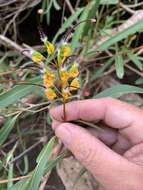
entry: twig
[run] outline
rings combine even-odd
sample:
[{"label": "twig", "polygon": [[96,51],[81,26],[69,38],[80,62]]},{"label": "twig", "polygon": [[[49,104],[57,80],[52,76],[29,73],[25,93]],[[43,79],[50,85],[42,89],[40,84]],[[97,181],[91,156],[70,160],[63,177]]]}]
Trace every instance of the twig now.
[{"label": "twig", "polygon": [[18,1],[19,0],[12,0],[10,1],[9,1],[5,3],[0,4],[0,7],[2,7],[10,5]]},{"label": "twig", "polygon": [[0,184],[4,184],[9,182],[10,181],[14,181],[12,182],[17,181],[23,179],[31,178],[33,176],[30,175],[26,175],[28,176],[22,176],[10,179],[8,179],[0,180]]},{"label": "twig", "polygon": [[8,71],[2,72],[0,72],[0,76],[2,76],[10,74],[14,72],[18,72],[21,71],[21,67],[20,69],[13,69]]},{"label": "twig", "polygon": [[75,11],[70,1],[69,0],[65,0],[66,3],[71,13],[74,14],[75,12]]},{"label": "twig", "polygon": [[75,6],[75,10],[79,5],[81,0],[77,0]]},{"label": "twig", "polygon": [[[125,62],[124,65],[125,67],[134,72],[138,75],[142,77],[143,77],[143,73],[134,68],[129,65],[128,66],[129,61],[129,60]],[[110,74],[115,70],[115,66],[114,65],[109,69],[110,70],[106,72],[101,76],[105,76]],[[113,56],[113,55],[110,51],[106,51],[109,56]],[[142,52],[141,51],[141,53],[142,53]],[[139,55],[139,54],[138,53],[138,55]]]},{"label": "twig", "polygon": [[[141,20],[143,20],[143,10],[139,10],[135,12],[126,22],[115,28],[113,28],[113,29],[110,36],[109,35],[103,36],[99,39],[100,45],[109,39],[111,35],[112,37],[114,36],[119,32],[121,32],[135,24]],[[96,43],[91,50],[92,51],[94,51],[98,46]]]},{"label": "twig", "polygon": [[135,73],[140,76],[143,77],[143,72],[140,72],[136,69],[132,67],[126,63],[125,62],[125,67],[127,67],[127,68]]},{"label": "twig", "polygon": [[[93,123],[92,123],[79,119],[80,120],[76,120],[75,123],[78,123],[82,125],[82,124],[88,126],[88,127],[96,129],[102,132],[104,132],[104,129]],[[73,121],[73,123],[74,123],[74,122]]]},{"label": "twig", "polygon": [[42,182],[39,188],[39,190],[44,190],[49,177],[51,173],[51,171],[49,171],[43,178]]},{"label": "twig", "polygon": [[137,12],[133,10],[124,4],[120,2],[119,4],[120,6],[121,7],[129,13],[133,15],[134,14]]},{"label": "twig", "polygon": [[125,5],[130,8],[135,8],[143,5],[143,2],[138,3],[136,5],[136,3],[132,5]]},{"label": "twig", "polygon": [[29,58],[31,58],[31,56],[29,52],[28,51],[24,51],[24,48],[19,45],[8,38],[1,34],[0,35],[0,41],[8,47],[12,48],[23,54],[25,56]]},{"label": "twig", "polygon": [[115,65],[111,66],[111,68],[107,71],[103,73],[102,77],[105,76],[109,75],[110,74],[115,71],[115,66],[113,66]]},{"label": "twig", "polygon": [[20,6],[22,7],[19,7],[18,11],[16,13],[6,26],[4,31],[3,34],[3,35],[7,35],[6,34],[9,28],[14,21],[18,16],[23,9],[29,4],[31,0],[28,0],[24,2],[25,3]]},{"label": "twig", "polygon": [[37,142],[28,148],[23,152],[12,160],[11,159],[10,164],[14,163],[15,162],[25,155],[26,154],[32,150],[40,144],[41,144],[42,140],[41,140]]}]

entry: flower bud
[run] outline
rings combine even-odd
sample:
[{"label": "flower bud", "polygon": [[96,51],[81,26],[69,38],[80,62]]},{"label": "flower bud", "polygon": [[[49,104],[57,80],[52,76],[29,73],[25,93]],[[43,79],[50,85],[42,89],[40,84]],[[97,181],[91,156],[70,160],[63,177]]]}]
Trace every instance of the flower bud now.
[{"label": "flower bud", "polygon": [[57,96],[54,90],[55,89],[49,88],[48,87],[45,91],[45,94],[48,99],[48,100],[52,100],[56,98]]},{"label": "flower bud", "polygon": [[79,89],[80,87],[80,83],[78,78],[74,78],[76,79],[73,79],[70,85],[70,91],[74,91]]},{"label": "flower bud", "polygon": [[45,60],[45,58],[41,53],[37,51],[33,51],[31,54],[31,58],[33,62],[40,64]]}]

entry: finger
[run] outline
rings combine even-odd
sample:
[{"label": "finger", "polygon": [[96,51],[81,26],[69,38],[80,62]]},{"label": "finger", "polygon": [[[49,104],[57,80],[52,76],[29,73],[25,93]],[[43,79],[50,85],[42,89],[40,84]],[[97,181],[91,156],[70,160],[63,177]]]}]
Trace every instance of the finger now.
[{"label": "finger", "polygon": [[60,121],[54,120],[52,122],[52,129],[54,130],[62,123]]},{"label": "finger", "polygon": [[[130,140],[133,144],[137,144],[143,140],[143,129],[142,125],[143,119],[143,110],[129,104],[110,98],[100,98],[102,99],[91,100],[77,101],[66,104],[66,111],[67,121],[70,121],[80,119],[91,121],[102,120],[108,125],[114,128],[120,129],[121,130],[121,134]],[[57,107],[57,108],[50,110],[51,116],[57,120],[62,121],[63,121],[63,111],[62,106]]]},{"label": "finger", "polygon": [[[119,154],[123,155],[130,147],[131,149],[132,144],[124,137],[116,131],[111,128],[110,128],[106,126],[105,126],[101,128],[105,130],[99,131],[101,130],[97,130],[93,128],[89,128],[87,129],[88,131],[89,132],[95,137],[102,141],[105,145],[109,146],[113,150]],[[55,131],[56,127],[57,127],[62,123],[55,120],[54,119],[52,123],[52,127]]]},{"label": "finger", "polygon": [[61,139],[68,149],[70,149],[73,154],[86,168],[92,172],[92,173],[99,181],[102,184],[108,189],[113,190],[113,186],[115,190],[116,185],[120,186],[120,184],[124,185],[124,189],[127,189],[124,183],[127,183],[126,179],[128,175],[128,180],[131,186],[135,176],[136,174],[137,176],[138,167],[119,155],[114,152],[93,136],[88,132],[87,131],[87,130],[80,127],[79,126],[68,123],[63,123],[56,128],[55,132],[57,136]]},{"label": "finger", "polygon": [[117,141],[112,147],[113,150],[119,154],[123,155],[126,151],[132,147],[132,145],[130,141],[128,140],[123,136],[119,133],[118,132]]},{"label": "finger", "polygon": [[[118,135],[116,131],[108,127],[103,127],[102,125],[102,129],[105,129],[101,131],[99,130],[94,129],[96,128],[89,128],[87,129],[89,133],[90,133],[95,137],[99,139],[108,146],[110,146],[116,143]],[[55,130],[56,130],[56,129],[61,123],[61,122],[54,120],[53,119],[52,125],[52,129]]]},{"label": "finger", "polygon": [[106,127],[102,127],[103,130],[102,131],[94,129],[95,128],[88,128],[87,130],[94,136],[100,140],[105,144],[108,146],[111,146],[117,142],[117,139],[118,135],[116,131],[110,128]]}]

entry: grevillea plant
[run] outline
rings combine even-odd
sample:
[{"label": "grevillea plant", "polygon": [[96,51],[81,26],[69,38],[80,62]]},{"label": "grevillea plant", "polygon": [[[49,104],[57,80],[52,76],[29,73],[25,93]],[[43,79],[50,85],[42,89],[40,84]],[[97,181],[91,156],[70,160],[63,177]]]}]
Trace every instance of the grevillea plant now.
[{"label": "grevillea plant", "polygon": [[42,30],[40,26],[39,28],[40,36],[46,50],[47,55],[46,56],[37,51],[30,49],[31,58],[34,63],[38,64],[40,70],[43,83],[44,92],[48,100],[51,101],[59,97],[62,101],[64,110],[64,120],[66,120],[65,105],[67,101],[72,95],[75,92],[79,89],[80,89],[80,81],[79,76],[80,74],[79,69],[79,65],[77,60],[77,56],[72,53],[74,53],[69,42],[68,41],[69,37],[76,26],[83,22],[90,22],[94,23],[96,19],[88,19],[90,20],[85,20],[78,23],[73,27],[69,29],[61,41],[58,45],[56,45],[50,42],[49,41],[47,37]]}]

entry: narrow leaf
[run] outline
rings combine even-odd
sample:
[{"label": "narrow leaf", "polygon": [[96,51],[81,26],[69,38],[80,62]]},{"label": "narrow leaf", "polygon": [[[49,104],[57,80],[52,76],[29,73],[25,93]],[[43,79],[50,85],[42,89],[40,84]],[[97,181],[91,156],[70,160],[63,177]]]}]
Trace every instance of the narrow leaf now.
[{"label": "narrow leaf", "polygon": [[139,58],[140,57],[136,55],[131,52],[129,52],[128,55],[129,59],[136,65],[138,69],[143,70],[143,65]]},{"label": "narrow leaf", "polygon": [[122,55],[118,54],[115,56],[115,63],[116,73],[118,78],[122,79],[124,75],[124,65],[123,61],[124,63]]},{"label": "narrow leaf", "polygon": [[110,46],[126,38],[127,38],[127,36],[131,35],[141,30],[142,28],[143,30],[143,21],[141,20],[139,21],[128,28],[120,32],[113,36],[111,36],[111,38],[104,42],[100,45],[99,46],[96,50],[92,50],[87,52],[87,54],[95,54],[96,51],[103,51],[108,49],[109,47]]},{"label": "narrow leaf", "polygon": [[[86,25],[86,23],[83,23],[79,25],[75,31],[73,36],[71,44],[73,49],[74,49],[76,48],[79,41],[82,36],[82,35],[84,31],[84,29]],[[89,17],[89,16],[94,6],[95,8],[96,4],[96,3],[100,1],[100,0],[97,1],[97,2],[95,1],[90,1],[86,7],[84,9],[79,19],[79,21],[85,20],[90,18]]]},{"label": "narrow leaf", "polygon": [[17,119],[17,118],[19,115],[14,116],[16,117],[10,118],[5,122],[5,123],[0,130],[0,145],[2,145],[8,137],[8,136],[13,128],[14,125]]},{"label": "narrow leaf", "polygon": [[100,3],[100,4],[105,5],[113,5],[118,4],[118,1],[120,0],[101,0]]},{"label": "narrow leaf", "polygon": [[131,93],[139,93],[143,94],[143,89],[135,86],[129,85],[123,85],[119,84],[119,85],[114,86],[105,90],[101,92],[95,96],[93,97],[96,98],[107,97],[109,96],[114,98],[118,98],[122,96],[123,95]]},{"label": "narrow leaf", "polygon": [[75,13],[75,14],[72,15],[66,20],[58,31],[53,40],[53,43],[55,43],[55,42],[59,36],[60,35],[65,32],[65,30],[69,28],[72,24],[79,16],[83,10],[83,8],[78,8]]},{"label": "narrow leaf", "polygon": [[53,0],[53,4],[56,10],[60,10],[61,8],[57,1],[58,0]]},{"label": "narrow leaf", "polygon": [[[16,85],[16,86],[12,88],[12,89],[7,92],[4,93],[0,95],[0,108],[4,108],[16,102],[20,99],[36,90],[37,90],[38,87],[30,85]],[[30,82],[28,83],[32,82],[37,83],[39,84],[41,80],[40,77],[35,77],[37,78],[26,82]]]},{"label": "narrow leaf", "polygon": [[56,137],[52,138],[44,148],[44,152],[42,149],[42,154],[40,154],[40,156],[37,161],[38,161],[38,163],[34,171],[31,179],[30,182],[28,190],[38,190],[39,185],[43,175],[44,175],[46,165],[47,165],[49,157],[50,157],[52,149],[55,143],[55,138]]}]

